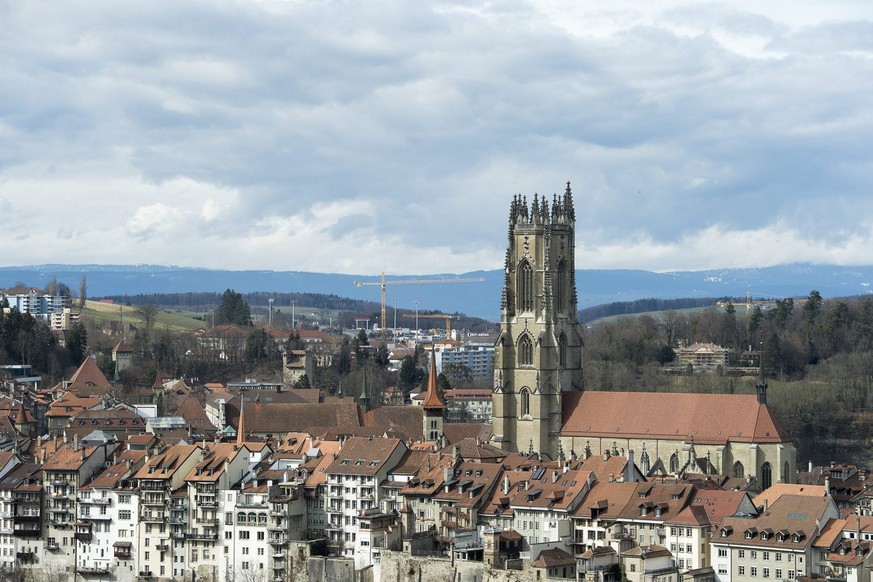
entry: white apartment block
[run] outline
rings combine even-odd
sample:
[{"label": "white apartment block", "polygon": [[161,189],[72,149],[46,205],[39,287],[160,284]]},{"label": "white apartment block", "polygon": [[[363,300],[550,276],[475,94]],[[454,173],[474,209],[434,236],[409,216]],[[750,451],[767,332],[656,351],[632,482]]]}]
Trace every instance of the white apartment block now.
[{"label": "white apartment block", "polygon": [[358,542],[358,518],[361,511],[379,507],[381,491],[380,484],[400,461],[407,450],[406,446],[400,439],[351,437],[345,443],[327,470],[327,503],[328,523],[325,529],[331,546],[338,555],[349,557],[359,556],[354,567],[361,568],[371,564],[364,563],[365,552],[360,550]]}]

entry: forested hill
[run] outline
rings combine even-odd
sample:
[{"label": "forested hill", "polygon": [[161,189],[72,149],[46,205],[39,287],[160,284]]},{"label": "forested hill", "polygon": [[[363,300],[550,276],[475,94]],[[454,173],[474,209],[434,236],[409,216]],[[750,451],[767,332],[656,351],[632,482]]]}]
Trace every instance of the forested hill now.
[{"label": "forested hill", "polygon": [[718,301],[713,298],[696,298],[664,299],[648,298],[633,301],[617,302],[586,308],[580,312],[580,323],[589,323],[601,318],[619,315],[627,315],[652,312],[685,309],[712,306]]},{"label": "forested hill", "polygon": [[[229,288],[244,294],[257,292],[314,293],[377,302],[380,295],[377,276],[289,271],[233,271],[149,265],[41,265],[20,267],[0,267],[0,288],[12,287],[19,283],[42,288],[53,278],[74,290],[78,289],[83,276],[87,278],[88,296],[92,298],[121,295],[181,293],[201,291],[220,293]],[[576,274],[579,308],[621,301],[630,302],[645,298],[675,299],[684,297],[707,298],[730,296],[743,297],[748,292],[755,298],[780,298],[805,296],[811,289],[817,289],[825,298],[854,296],[868,294],[873,290],[873,266],[851,266],[792,264],[755,269],[721,269],[659,273],[629,269],[595,270],[578,269]],[[500,296],[505,274],[502,269],[455,274],[387,275],[392,280],[483,278],[483,282],[451,285],[429,284],[388,285],[389,301],[397,300],[398,308],[413,309],[417,302],[445,313],[464,313],[494,321],[499,319]],[[355,287],[355,281],[367,282],[365,286]]]}]

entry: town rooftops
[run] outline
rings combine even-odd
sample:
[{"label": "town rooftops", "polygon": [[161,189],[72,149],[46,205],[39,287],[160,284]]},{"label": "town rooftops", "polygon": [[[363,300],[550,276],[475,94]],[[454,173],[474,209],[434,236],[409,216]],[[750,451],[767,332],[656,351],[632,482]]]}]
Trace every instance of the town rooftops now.
[{"label": "town rooftops", "polygon": [[755,497],[752,501],[756,507],[769,507],[784,495],[788,495],[812,497],[823,497],[827,495],[827,489],[823,486],[807,485],[803,485],[783,483],[776,483]]},{"label": "town rooftops", "polygon": [[743,545],[803,550],[817,537],[819,524],[824,521],[829,508],[833,503],[829,497],[813,497],[798,495],[783,495],[757,517],[727,517],[722,520],[712,539],[712,543],[730,543]]},{"label": "town rooftops", "polygon": [[759,403],[756,395],[677,393],[613,392],[587,390],[583,392],[568,392],[563,395],[563,425],[560,434],[565,437],[582,437],[629,438],[659,440],[683,440],[703,444],[722,444],[729,442],[779,443],[791,440],[766,405]]},{"label": "town rooftops", "polygon": [[186,460],[193,454],[197,453],[202,448],[197,445],[176,445],[167,448],[163,451],[149,459],[141,469],[136,473],[135,478],[140,479],[165,480],[173,477],[175,473]]},{"label": "town rooftops", "polygon": [[400,439],[386,438],[376,438],[350,437],[341,448],[333,462],[327,470],[327,474],[364,475],[374,475],[381,470],[390,470],[392,467],[386,467],[386,463],[395,451],[400,447],[406,448]]},{"label": "town rooftops", "polygon": [[87,459],[101,447],[87,447],[79,446],[78,443],[69,443],[60,448],[48,458],[41,468],[44,471],[78,471]]}]

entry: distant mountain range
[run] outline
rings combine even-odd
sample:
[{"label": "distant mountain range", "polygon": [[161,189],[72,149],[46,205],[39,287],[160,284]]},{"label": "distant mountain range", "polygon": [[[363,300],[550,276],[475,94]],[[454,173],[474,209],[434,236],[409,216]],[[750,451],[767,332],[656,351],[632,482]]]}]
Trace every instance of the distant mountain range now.
[{"label": "distant mountain range", "polygon": [[[576,277],[580,309],[596,305],[647,298],[724,297],[744,297],[748,290],[754,298],[777,298],[805,296],[815,288],[826,298],[869,294],[873,289],[873,266],[850,267],[829,265],[791,264],[757,269],[724,269],[660,273],[638,270],[577,270]],[[172,293],[200,291],[221,292],[228,288],[241,292],[305,292],[329,294],[363,300],[380,301],[379,285],[355,287],[354,281],[379,282],[378,276],[348,275],[285,271],[234,271],[147,265],[41,265],[14,267],[0,267],[0,289],[20,283],[43,288],[53,276],[67,284],[76,294],[82,274],[87,275],[87,292],[89,299],[109,295],[130,295],[142,293]],[[484,278],[482,283],[396,285],[387,287],[389,311],[395,299],[400,309],[415,309],[417,299],[420,308],[453,313],[458,312],[495,321],[499,319],[499,305],[504,275],[502,270],[417,276],[387,275],[388,280]]]}]

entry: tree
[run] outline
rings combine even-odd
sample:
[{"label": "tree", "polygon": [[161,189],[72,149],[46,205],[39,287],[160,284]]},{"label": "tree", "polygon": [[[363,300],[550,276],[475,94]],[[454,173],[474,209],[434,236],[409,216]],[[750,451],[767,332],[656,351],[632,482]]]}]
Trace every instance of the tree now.
[{"label": "tree", "polygon": [[141,306],[137,309],[138,313],[142,319],[145,327],[150,330],[154,323],[159,309],[155,306],[150,304],[145,304]]},{"label": "tree", "polygon": [[268,353],[271,339],[268,333],[262,327],[251,331],[248,336],[246,342],[246,360],[250,363],[256,364],[268,358]]},{"label": "tree", "polygon": [[50,296],[56,296],[58,289],[58,282],[56,277],[52,277],[52,278],[48,283],[45,289],[45,293]]},{"label": "tree", "polygon": [[79,288],[78,302],[80,308],[84,308],[86,303],[87,295],[87,288],[86,275],[83,274],[80,279]]},{"label": "tree", "polygon": [[311,388],[310,380],[307,374],[303,374],[294,384],[294,388],[304,389]]},{"label": "tree", "polygon": [[87,344],[87,332],[84,325],[79,321],[71,327],[66,340],[66,346],[69,351],[74,366],[79,366],[84,360]]},{"label": "tree", "polygon": [[443,373],[451,385],[461,387],[469,387],[473,382],[473,376],[472,372],[468,366],[461,362],[450,362],[443,365]]},{"label": "tree", "polygon": [[217,309],[215,316],[215,321],[216,325],[227,324],[231,324],[243,326],[252,326],[250,307],[241,294],[231,289],[227,289],[221,296],[221,301]]},{"label": "tree", "polygon": [[399,372],[398,385],[402,391],[407,392],[418,383],[419,377],[419,373],[414,358],[408,354],[402,360]]}]

